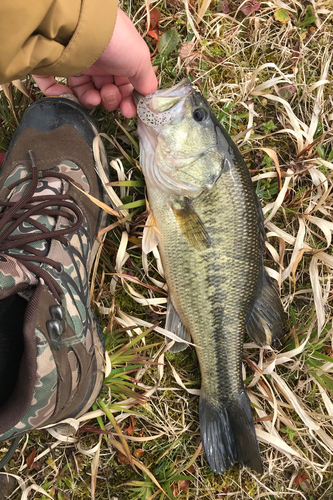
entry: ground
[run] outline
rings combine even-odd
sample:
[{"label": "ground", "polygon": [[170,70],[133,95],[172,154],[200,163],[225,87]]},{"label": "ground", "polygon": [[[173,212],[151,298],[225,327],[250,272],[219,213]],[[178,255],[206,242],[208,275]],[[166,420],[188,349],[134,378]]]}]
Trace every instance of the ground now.
[{"label": "ground", "polygon": [[[265,214],[267,237],[265,264],[277,284],[286,313],[285,335],[274,349],[260,349],[246,338],[243,359],[245,382],[252,405],[264,468],[262,477],[236,464],[224,474],[215,475],[208,466],[201,448],[197,405],[200,373],[193,347],[177,355],[165,352],[163,332],[155,325],[164,326],[166,294],[158,252],[144,256],[141,250],[142,231],[148,214],[143,177],[140,169],[136,122],[99,109],[91,111],[100,128],[112,141],[106,142],[115,184],[109,187],[114,206],[122,206],[118,218],[113,217],[109,231],[99,237],[105,240],[93,277],[93,304],[102,324],[109,360],[105,388],[92,411],[78,422],[79,429],[67,443],[61,428],[51,434],[45,430],[33,432],[25,439],[5,471],[16,476],[18,486],[10,498],[70,500],[93,499],[214,499],[230,497],[235,500],[260,499],[328,500],[333,497],[333,387],[332,296],[330,284],[333,266],[332,246],[332,186],[333,152],[332,144],[333,96],[331,49],[333,42],[332,1],[211,1],[173,0],[151,3],[149,16],[142,0],[123,3],[123,8],[131,17],[149,45],[161,88],[168,87],[186,76],[200,89],[239,148],[249,169]],[[4,86],[0,96],[1,131],[0,152],[6,150],[17,123],[30,101],[41,95],[29,78],[21,88]],[[1,443],[0,453],[5,452],[10,443]]]}]

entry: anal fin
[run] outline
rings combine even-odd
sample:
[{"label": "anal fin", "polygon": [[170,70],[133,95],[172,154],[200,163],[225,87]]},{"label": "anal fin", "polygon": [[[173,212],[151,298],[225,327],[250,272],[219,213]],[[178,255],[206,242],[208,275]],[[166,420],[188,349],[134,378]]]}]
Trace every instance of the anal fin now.
[{"label": "anal fin", "polygon": [[277,289],[272,280],[264,268],[263,277],[263,281],[261,294],[255,302],[251,315],[246,326],[247,331],[252,340],[259,346],[264,346],[271,345],[276,340],[284,334],[284,318],[285,314],[282,305]]},{"label": "anal fin", "polygon": [[[182,322],[174,307],[169,296],[168,300],[166,320],[165,329],[175,334],[179,337],[189,342],[191,341],[191,337],[186,328]],[[177,353],[187,348],[187,344],[180,342],[176,342],[168,351],[172,353]],[[167,344],[171,341],[168,339],[165,340]]]}]

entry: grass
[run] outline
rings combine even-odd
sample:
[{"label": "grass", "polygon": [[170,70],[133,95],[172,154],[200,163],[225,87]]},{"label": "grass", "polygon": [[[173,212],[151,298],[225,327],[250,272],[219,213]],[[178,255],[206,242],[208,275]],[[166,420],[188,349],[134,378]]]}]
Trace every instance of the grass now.
[{"label": "grass", "polygon": [[[262,2],[256,11],[245,17],[240,1],[185,2],[173,1],[150,4],[161,12],[159,24],[164,40],[152,59],[162,87],[168,87],[186,75],[199,87],[240,149],[249,168],[265,213],[267,236],[266,266],[277,282],[286,314],[286,334],[275,349],[262,350],[246,339],[244,351],[244,374],[257,428],[264,468],[262,477],[236,465],[222,475],[214,475],[208,466],[201,448],[197,405],[200,373],[193,347],[177,355],[165,352],[162,330],[166,303],[165,287],[159,254],[141,255],[140,240],[146,219],[144,182],[138,164],[136,122],[97,108],[93,113],[101,131],[113,139],[107,146],[116,184],[109,187],[113,203],[122,207],[120,218],[112,217],[112,228],[106,235],[93,282],[93,304],[100,318],[110,361],[104,390],[92,411],[73,425],[70,444],[61,427],[52,437],[46,430],[34,431],[21,445],[19,452],[6,471],[19,477],[22,485],[10,498],[16,500],[25,498],[65,500],[74,499],[205,499],[230,498],[240,500],[255,498],[309,500],[328,500],[333,497],[333,408],[332,297],[330,284],[333,266],[332,246],[332,183],[333,157],[332,136],[333,104],[332,63],[329,49],[333,42],[332,5],[330,1],[315,1],[305,7],[299,2]],[[0,150],[6,151],[16,126],[30,100],[13,86],[0,96],[1,131]],[[146,12],[144,2],[123,3],[141,33],[145,33]],[[39,93],[29,79],[25,85],[35,97]],[[156,48],[154,38],[146,35],[152,54]],[[35,452],[34,465],[29,470],[25,461]],[[1,452],[8,447],[2,442]]]}]

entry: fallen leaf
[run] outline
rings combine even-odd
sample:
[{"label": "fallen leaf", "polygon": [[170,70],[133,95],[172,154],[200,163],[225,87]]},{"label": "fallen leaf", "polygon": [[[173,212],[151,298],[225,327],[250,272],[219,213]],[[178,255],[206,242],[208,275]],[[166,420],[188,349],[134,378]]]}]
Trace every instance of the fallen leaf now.
[{"label": "fallen leaf", "polygon": [[309,476],[308,474],[304,472],[301,472],[295,477],[294,482],[295,485],[300,485],[298,484],[305,482],[308,478],[309,480]]},{"label": "fallen leaf", "polygon": [[124,430],[124,431],[127,435],[132,436],[134,432],[135,427],[135,423],[134,419],[132,415],[130,415],[130,422],[129,426],[125,429]]},{"label": "fallen leaf", "polygon": [[117,459],[119,464],[124,465],[128,465],[129,463],[129,461],[128,457],[119,451],[117,451],[116,456]]},{"label": "fallen leaf", "polygon": [[287,100],[291,98],[291,97],[296,91],[296,87],[289,84],[288,84],[278,89],[278,92],[279,94],[282,98]]},{"label": "fallen leaf", "polygon": [[159,41],[160,38],[159,21],[161,17],[161,12],[155,7],[150,10],[150,22],[149,29],[146,22],[146,29],[148,29],[148,34],[153,38],[158,41]]},{"label": "fallen leaf", "polygon": [[184,61],[184,65],[186,69],[186,73],[189,74],[194,68],[195,70],[195,60],[201,56],[200,52],[195,52],[191,49],[193,49],[195,44],[193,41],[189,41],[182,45],[180,47],[178,51],[180,58]]},{"label": "fallen leaf", "polygon": [[181,45],[178,51],[178,53],[181,59],[185,59],[190,56],[191,52],[193,56],[192,50],[194,46],[194,41],[189,41]]},{"label": "fallen leaf", "polygon": [[222,0],[218,8],[219,11],[225,14],[228,14],[230,11],[229,4],[229,0]]},{"label": "fallen leaf", "polygon": [[155,29],[158,25],[159,21],[161,17],[161,12],[155,7],[150,10],[150,25],[149,29]]},{"label": "fallen leaf", "polygon": [[255,0],[251,0],[247,2],[246,2],[241,9],[242,12],[247,16],[259,10],[260,10],[261,2],[259,2]]},{"label": "fallen leaf", "polygon": [[142,457],[144,453],[144,450],[142,449],[137,449],[134,451],[134,455],[138,458]]},{"label": "fallen leaf", "polygon": [[317,31],[317,29],[313,26],[311,26],[308,30],[308,32],[304,33],[303,33],[300,35],[301,39],[304,43],[310,40],[310,39]]},{"label": "fallen leaf", "polygon": [[187,472],[191,473],[195,472],[195,469],[193,463],[187,470]]},{"label": "fallen leaf", "polygon": [[278,21],[282,23],[287,23],[290,19],[289,13],[286,10],[282,8],[274,12],[274,16],[276,19]]},{"label": "fallen leaf", "polygon": [[36,452],[35,448],[26,459],[26,462],[29,469],[33,469],[32,468],[34,464],[34,461],[36,453]]},{"label": "fallen leaf", "polygon": [[173,485],[172,483],[170,487],[172,494],[172,495],[177,496],[179,492],[178,491],[177,485],[174,482]]},{"label": "fallen leaf", "polygon": [[180,491],[184,491],[188,489],[189,487],[190,481],[188,480],[180,480],[182,481],[178,481],[178,487]]},{"label": "fallen leaf", "polygon": [[154,30],[149,30],[148,33],[148,35],[155,39],[155,40],[159,41],[159,33]]}]

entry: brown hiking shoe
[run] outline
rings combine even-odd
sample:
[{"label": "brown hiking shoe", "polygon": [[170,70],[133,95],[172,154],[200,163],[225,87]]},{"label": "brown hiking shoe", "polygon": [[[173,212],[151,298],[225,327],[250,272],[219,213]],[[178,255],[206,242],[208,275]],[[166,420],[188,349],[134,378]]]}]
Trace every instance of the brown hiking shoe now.
[{"label": "brown hiking shoe", "polygon": [[[19,437],[30,430],[57,422],[68,417],[76,417],[87,411],[99,394],[103,381],[104,351],[98,325],[90,307],[89,286],[89,275],[98,246],[96,239],[97,231],[106,225],[106,214],[73,184],[98,199],[103,200],[103,189],[96,173],[92,142],[97,134],[94,124],[82,107],[71,100],[62,98],[47,98],[36,102],[28,108],[14,136],[0,172],[0,440],[8,440]],[[99,142],[100,153],[107,170],[104,147]]]}]

